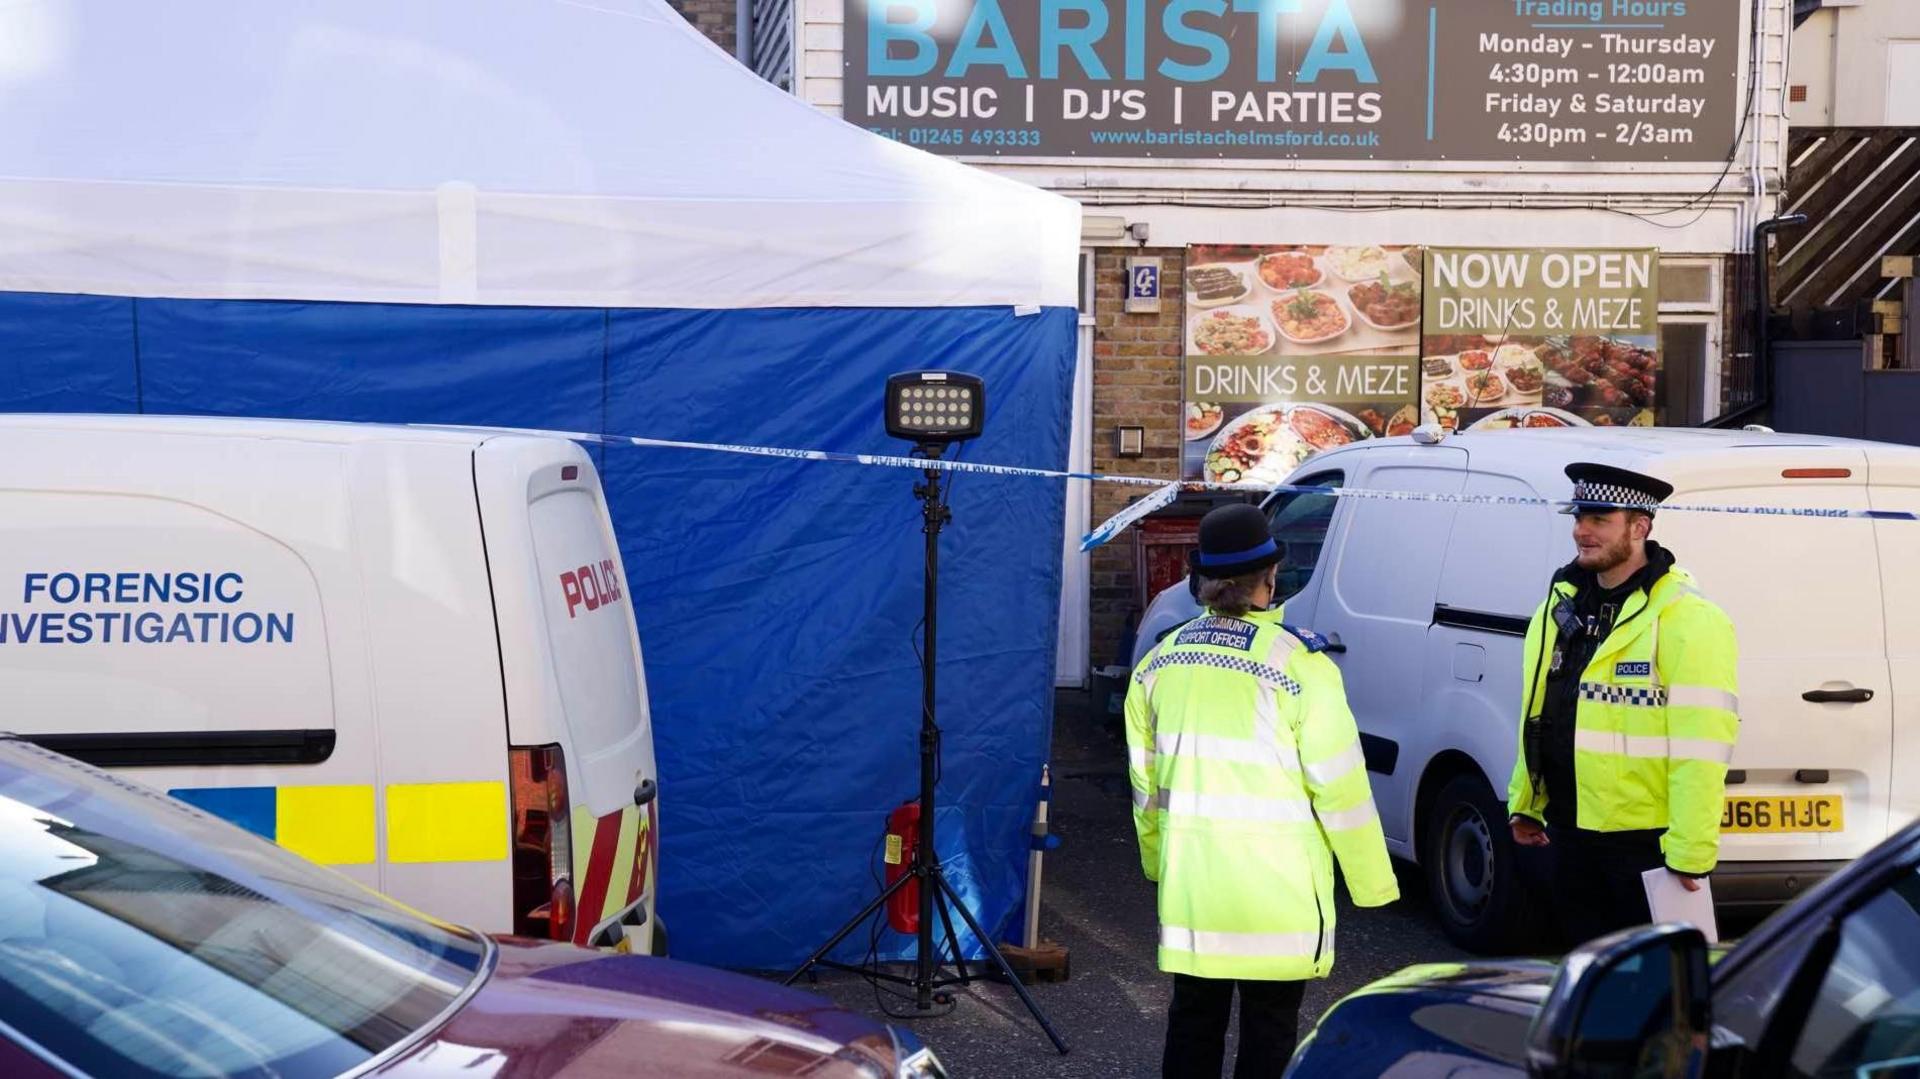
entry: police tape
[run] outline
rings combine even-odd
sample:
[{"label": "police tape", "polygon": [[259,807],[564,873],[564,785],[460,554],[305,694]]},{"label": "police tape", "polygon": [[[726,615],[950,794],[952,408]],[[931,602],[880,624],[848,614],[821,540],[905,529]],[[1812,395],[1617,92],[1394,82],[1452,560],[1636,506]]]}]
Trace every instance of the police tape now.
[{"label": "police tape", "polygon": [[[1280,493],[1314,494],[1346,499],[1557,509],[1572,507],[1575,502],[1541,497],[1420,492],[1317,485],[1226,483],[1207,481],[1169,481],[1159,478],[981,463],[938,458],[715,443],[584,432],[497,427],[460,427],[456,429],[558,437],[593,444],[696,451],[806,461],[1115,484],[1156,489],[1111,517],[1083,536],[1079,550],[1086,552],[1106,543],[1132,523],[1171,503],[1183,491],[1226,491],[1267,496]],[[1662,503],[1661,512],[1709,513],[1761,517],[1920,521],[1920,513],[1897,510],[1678,503]],[[1597,509],[1638,508],[1624,503],[1581,499],[1578,506]],[[449,425],[416,425],[446,429]]]}]

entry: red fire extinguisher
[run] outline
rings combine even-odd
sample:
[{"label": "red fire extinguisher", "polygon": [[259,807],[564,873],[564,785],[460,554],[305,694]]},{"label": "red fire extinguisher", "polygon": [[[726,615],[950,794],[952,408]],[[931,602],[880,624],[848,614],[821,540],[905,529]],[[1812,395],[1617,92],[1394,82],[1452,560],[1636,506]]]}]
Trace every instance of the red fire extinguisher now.
[{"label": "red fire extinguisher", "polygon": [[[904,803],[889,813],[885,843],[886,882],[889,887],[903,875],[910,873],[917,844],[920,818],[920,806],[917,801]],[[889,897],[887,905],[887,920],[892,929],[903,934],[917,933],[919,926],[918,902],[920,881],[911,879]]]}]

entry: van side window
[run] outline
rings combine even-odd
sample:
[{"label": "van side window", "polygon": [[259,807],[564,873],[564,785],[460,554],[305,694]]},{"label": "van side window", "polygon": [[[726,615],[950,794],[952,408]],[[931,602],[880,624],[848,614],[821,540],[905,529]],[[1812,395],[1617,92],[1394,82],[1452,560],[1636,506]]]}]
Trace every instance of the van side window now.
[{"label": "van side window", "polygon": [[[1283,554],[1277,575],[1275,601],[1282,602],[1300,592],[1311,579],[1318,563],[1338,498],[1331,494],[1295,492],[1279,496],[1267,506],[1269,530]],[[1338,488],[1344,484],[1344,473],[1327,471],[1296,480],[1296,485]]]},{"label": "van side window", "polygon": [[[1452,608],[1526,618],[1540,604],[1554,569],[1571,557],[1570,518],[1557,514],[1551,506],[1484,504],[1474,505],[1455,515],[1436,602]],[[1476,471],[1469,476],[1465,494],[1498,498],[1532,499],[1542,497],[1530,484],[1513,476]]]},{"label": "van side window", "polygon": [[[1439,572],[1458,504],[1450,501],[1394,500],[1363,498],[1350,508],[1340,539],[1331,593],[1340,608],[1351,615],[1427,625],[1431,620]],[[1366,473],[1361,487],[1417,494],[1456,494],[1461,488],[1465,475],[1459,468],[1387,466]]]},{"label": "van side window", "polygon": [[1920,1056],[1920,959],[1914,955],[1913,941],[1920,938],[1920,875],[1910,870],[1890,887],[1842,921],[1840,943],[1804,1023],[1787,1073],[1796,1076],[1843,1077],[1909,1074]]}]

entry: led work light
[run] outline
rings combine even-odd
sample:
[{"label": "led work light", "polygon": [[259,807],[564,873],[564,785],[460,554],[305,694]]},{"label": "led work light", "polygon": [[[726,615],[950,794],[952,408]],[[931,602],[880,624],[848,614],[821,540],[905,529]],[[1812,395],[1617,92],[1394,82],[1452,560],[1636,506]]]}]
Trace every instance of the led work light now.
[{"label": "led work light", "polygon": [[896,374],[887,380],[885,411],[886,429],[889,436],[925,444],[945,444],[975,438],[981,433],[985,413],[984,382],[976,376],[956,372],[936,371],[919,371]]},{"label": "led work light", "polygon": [[[953,923],[956,914],[1062,1055],[1069,1049],[945,874],[935,841],[935,803],[942,740],[936,713],[936,651],[938,636],[938,547],[940,534],[951,517],[942,470],[934,466],[945,445],[977,437],[982,432],[985,408],[983,380],[973,375],[942,371],[917,371],[893,375],[886,381],[885,422],[888,435],[914,442],[913,456],[927,460],[923,481],[914,486],[914,495],[922,502],[925,558],[920,655],[922,684],[917,834],[909,866],[782,982],[788,986],[818,965],[860,974],[876,984],[883,981],[912,988],[915,1010],[928,1013],[935,1005],[951,1008],[955,998],[945,989],[984,978],[986,971],[969,967]],[[874,960],[858,966],[827,958],[831,952],[911,884],[900,901],[915,908],[914,972],[908,976],[881,970]],[[945,952],[937,938],[936,917],[945,937]]]}]

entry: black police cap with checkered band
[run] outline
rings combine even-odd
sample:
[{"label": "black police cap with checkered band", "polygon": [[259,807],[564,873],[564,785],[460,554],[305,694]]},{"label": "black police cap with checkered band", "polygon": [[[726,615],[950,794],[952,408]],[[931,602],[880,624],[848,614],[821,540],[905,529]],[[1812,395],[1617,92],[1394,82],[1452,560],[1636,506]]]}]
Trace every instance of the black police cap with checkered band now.
[{"label": "black police cap with checkered band", "polygon": [[1565,473],[1574,483],[1572,499],[1573,505],[1562,509],[1561,513],[1603,512],[1620,508],[1632,509],[1652,515],[1663,500],[1674,492],[1672,485],[1656,478],[1622,468],[1589,462],[1577,462],[1566,466]]}]

